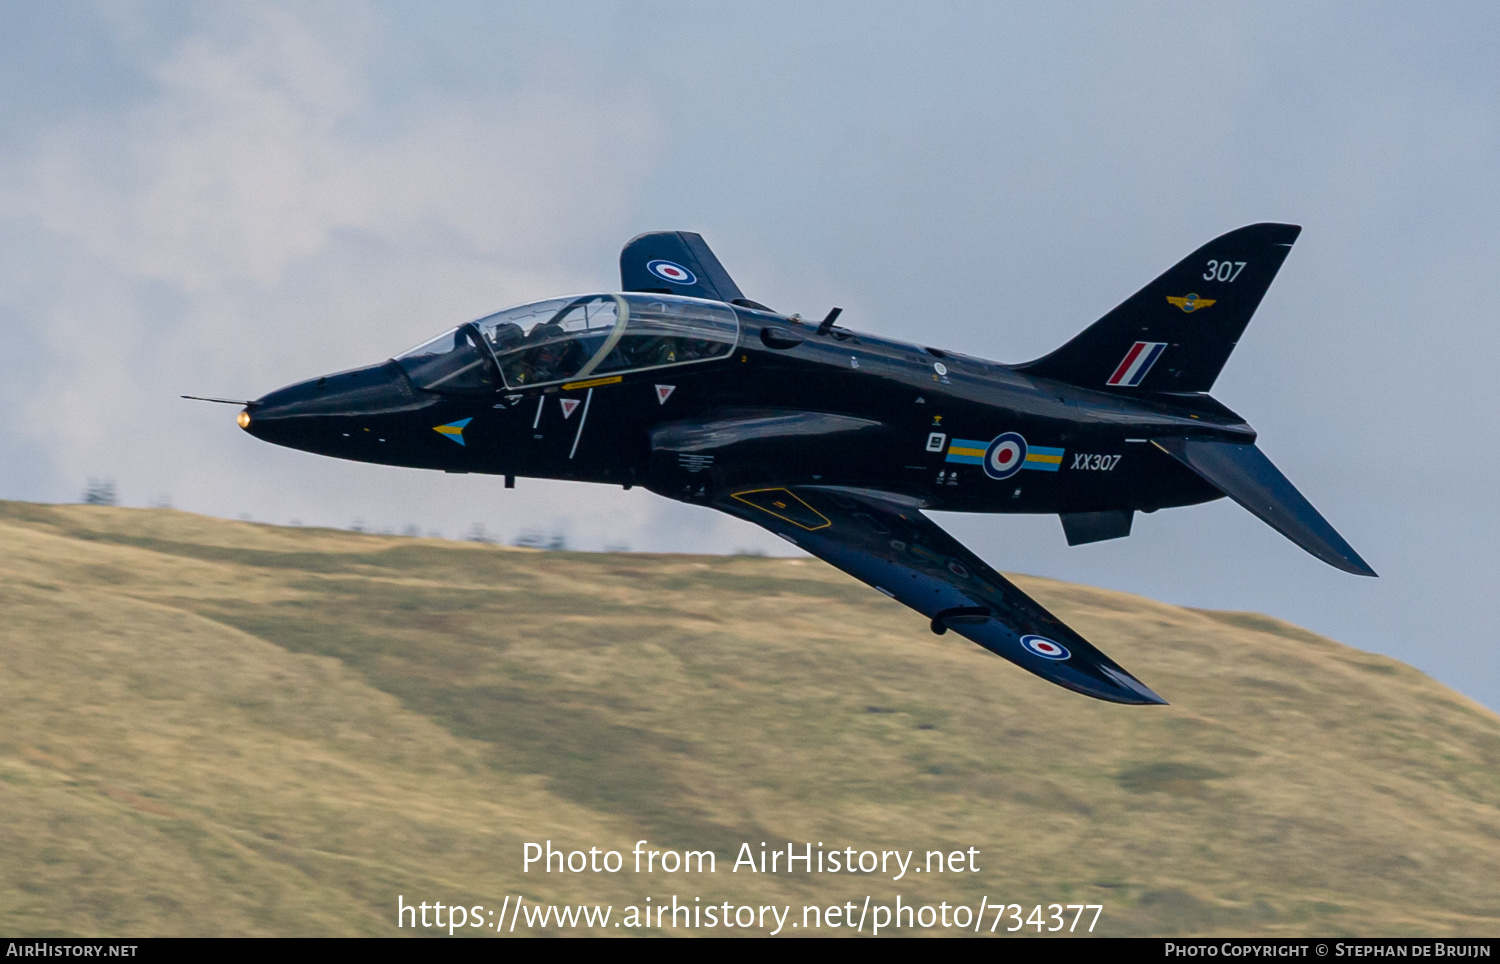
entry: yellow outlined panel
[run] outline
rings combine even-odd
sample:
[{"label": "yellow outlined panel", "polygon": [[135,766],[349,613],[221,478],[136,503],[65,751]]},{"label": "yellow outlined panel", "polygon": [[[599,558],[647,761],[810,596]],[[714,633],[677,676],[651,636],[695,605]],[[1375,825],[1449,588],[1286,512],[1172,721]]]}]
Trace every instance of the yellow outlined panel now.
[{"label": "yellow outlined panel", "polygon": [[732,494],[733,498],[808,531],[815,531],[832,525],[830,520],[786,488],[770,488],[745,491]]}]

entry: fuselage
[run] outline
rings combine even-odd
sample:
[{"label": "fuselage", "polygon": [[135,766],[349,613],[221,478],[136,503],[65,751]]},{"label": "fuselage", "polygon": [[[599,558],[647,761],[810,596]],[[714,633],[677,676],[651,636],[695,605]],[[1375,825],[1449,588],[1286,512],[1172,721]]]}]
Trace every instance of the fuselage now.
[{"label": "fuselage", "polygon": [[528,385],[486,350],[482,364],[493,368],[485,382],[458,390],[425,389],[398,360],[294,384],[262,397],[241,420],[248,433],[270,442],[338,458],[445,471],[642,486],[667,497],[696,503],[759,486],[812,485],[878,490],[906,496],[925,508],[958,512],[1071,513],[1188,505],[1222,497],[1220,492],[1151,444],[1152,437],[1198,437],[1253,441],[1256,433],[1238,416],[1202,395],[1126,397],[1024,374],[1004,364],[839,328],[824,329],[778,314],[735,306],[732,348],[710,359],[583,375],[570,381]]}]

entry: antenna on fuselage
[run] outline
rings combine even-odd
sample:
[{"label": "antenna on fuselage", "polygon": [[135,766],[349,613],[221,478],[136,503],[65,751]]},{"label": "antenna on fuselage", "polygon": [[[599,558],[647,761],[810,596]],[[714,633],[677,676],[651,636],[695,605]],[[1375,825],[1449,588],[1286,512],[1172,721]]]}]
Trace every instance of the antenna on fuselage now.
[{"label": "antenna on fuselage", "polygon": [[821,335],[825,335],[829,333],[834,326],[837,319],[842,312],[842,308],[838,307],[834,307],[822,321],[816,330],[816,334]]}]

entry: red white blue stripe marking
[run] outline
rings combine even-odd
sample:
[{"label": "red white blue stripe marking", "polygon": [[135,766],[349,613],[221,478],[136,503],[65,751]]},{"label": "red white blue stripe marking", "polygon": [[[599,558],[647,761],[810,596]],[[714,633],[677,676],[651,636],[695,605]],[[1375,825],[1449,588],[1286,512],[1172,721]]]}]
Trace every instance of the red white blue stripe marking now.
[{"label": "red white blue stripe marking", "polygon": [[1162,354],[1168,343],[1142,342],[1137,341],[1128,351],[1106,384],[1110,386],[1119,386],[1134,387],[1139,385]]}]

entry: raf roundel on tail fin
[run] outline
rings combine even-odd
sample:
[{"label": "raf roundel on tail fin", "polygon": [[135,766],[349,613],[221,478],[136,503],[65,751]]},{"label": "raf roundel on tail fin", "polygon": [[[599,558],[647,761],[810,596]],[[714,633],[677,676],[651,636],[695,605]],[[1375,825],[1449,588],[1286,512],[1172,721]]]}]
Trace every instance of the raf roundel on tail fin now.
[{"label": "raf roundel on tail fin", "polygon": [[665,293],[756,306],[748,301],[700,235],[682,231],[642,233],[627,243],[620,254],[622,290]]},{"label": "raf roundel on tail fin", "polygon": [[1261,223],[1243,227],[1214,239],[1174,266],[1055,352],[1017,368],[1021,371],[1083,387],[1140,392],[1209,392],[1301,231],[1295,224]]}]

